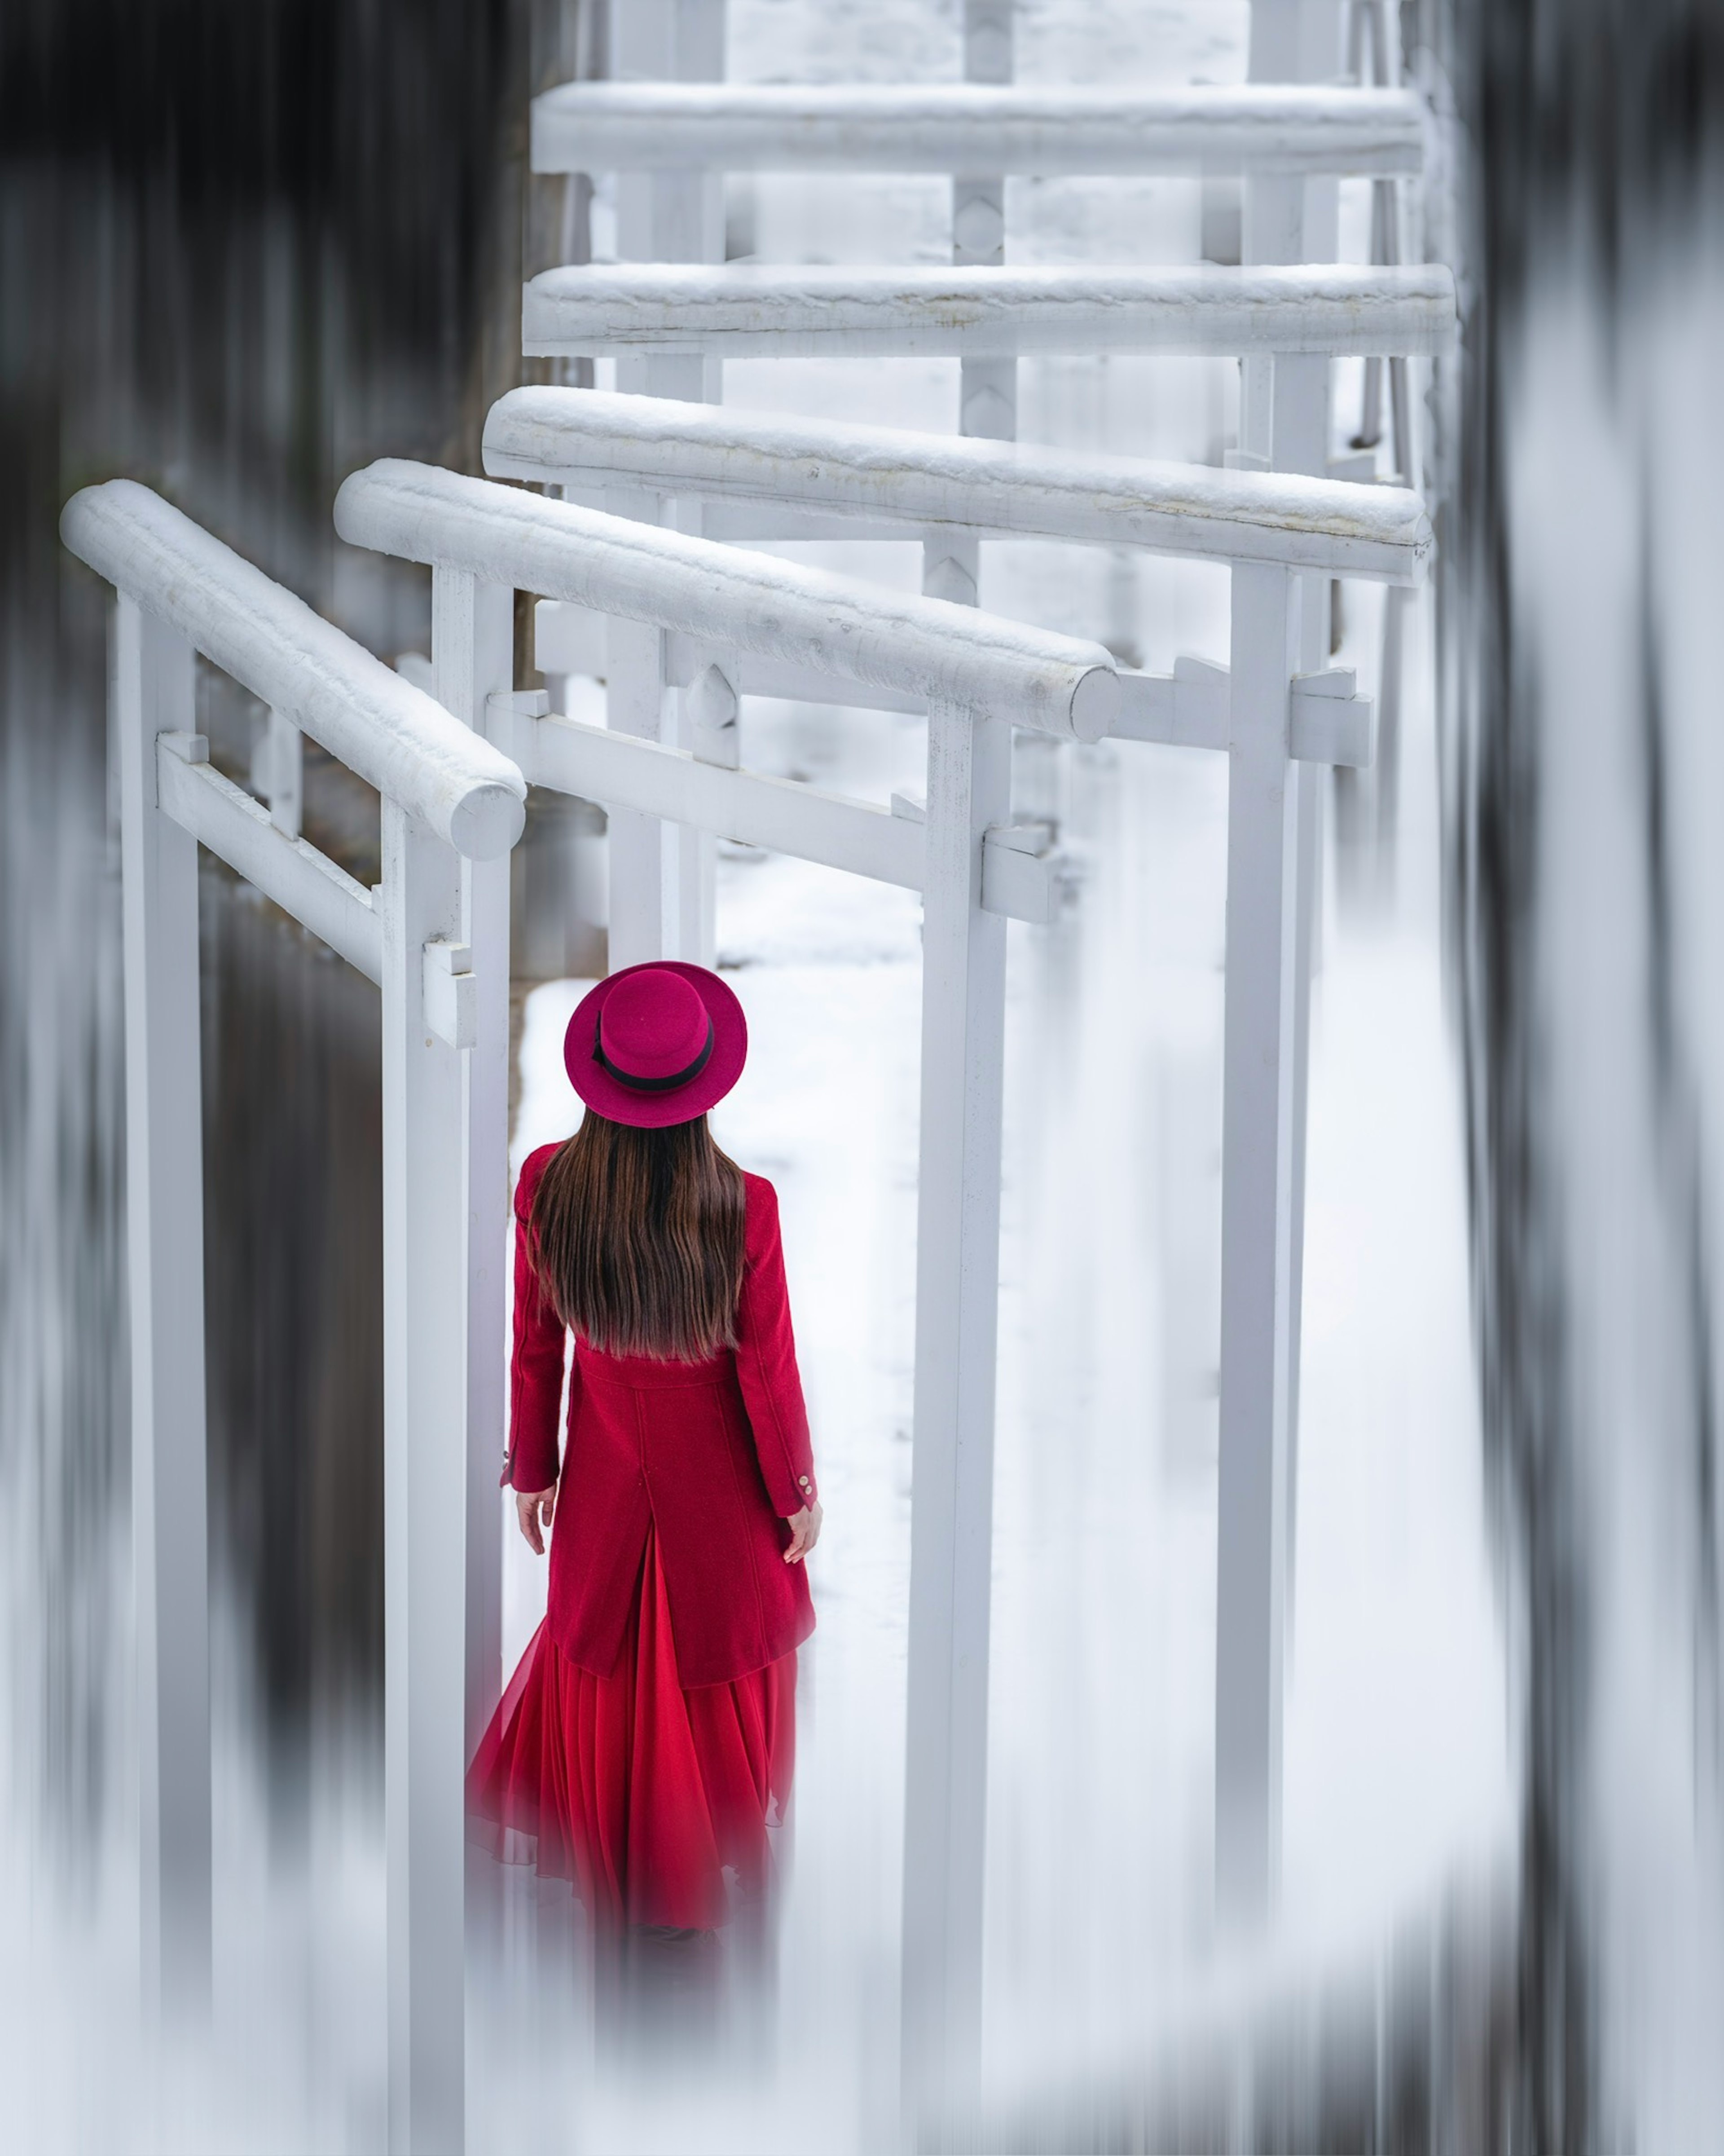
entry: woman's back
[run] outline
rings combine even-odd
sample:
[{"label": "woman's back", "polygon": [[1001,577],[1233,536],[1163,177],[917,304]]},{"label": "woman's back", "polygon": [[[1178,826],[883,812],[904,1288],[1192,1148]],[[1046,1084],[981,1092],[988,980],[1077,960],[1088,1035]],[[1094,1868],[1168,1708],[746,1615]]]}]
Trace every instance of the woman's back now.
[{"label": "woman's back", "polygon": [[729,986],[701,968],[669,964],[629,969],[593,990],[570,1021],[564,1060],[587,1113],[575,1137],[529,1155],[518,1181],[510,1449],[505,1468],[531,1546],[553,1522],[546,1615],[475,1757],[469,1798],[478,1817],[531,1837],[540,1872],[572,1877],[601,1936],[707,1931],[726,1920],[728,1871],[745,1899],[763,1895],[771,1870],[768,1831],[788,1796],[798,1647],[814,1623],[804,1565],[821,1522],[772,1184],[729,1162],[710,1139],[705,1111],[734,1082],[746,1053],[746,1024]]},{"label": "woman's back", "polygon": [[[599,1674],[613,1661],[647,1532],[656,1527],[671,1604],[681,1681],[690,1686],[718,1682],[762,1666],[802,1643],[814,1622],[804,1570],[785,1563],[783,1522],[816,1501],[808,1422],[796,1361],[774,1189],[763,1178],[746,1174],[746,1251],[733,1323],[735,1342],[696,1361],[608,1353],[575,1334],[547,1614],[552,1634],[572,1660]],[[531,1227],[539,1183],[560,1148],[548,1146],[528,1158],[516,1189],[517,1242],[511,1468],[516,1488],[537,1489],[556,1482],[557,1428],[566,1355],[565,1328],[532,1260]]]}]

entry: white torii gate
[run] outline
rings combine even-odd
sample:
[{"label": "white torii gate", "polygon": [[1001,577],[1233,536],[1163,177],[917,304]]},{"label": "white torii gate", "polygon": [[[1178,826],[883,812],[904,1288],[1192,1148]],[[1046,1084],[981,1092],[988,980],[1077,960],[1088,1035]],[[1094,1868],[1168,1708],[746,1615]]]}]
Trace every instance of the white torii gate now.
[{"label": "white torii gate", "polygon": [[[1215,1794],[1217,1887],[1229,1906],[1249,1914],[1269,1905],[1278,1866],[1283,1604],[1289,1573],[1303,1226],[1303,1110],[1316,854],[1315,799],[1287,739],[1287,680],[1326,676],[1329,569],[1255,567],[1246,548],[1233,576],[1234,708],[1279,710],[1276,731],[1214,722],[1203,738],[1230,752],[1224,1096],[1220,1440]],[[699,346],[714,352],[985,354],[1100,349],[1239,357],[1266,365],[1280,476],[1241,470],[1300,496],[1326,463],[1328,363],[1342,354],[1431,356],[1450,349],[1455,331],[1453,279],[1444,268],[1067,270],[618,267],[546,272],[526,287],[523,324],[528,350],[593,352]],[[966,531],[1022,531],[1038,516],[1086,538],[1111,520],[1097,506],[1074,505],[1080,465],[1094,488],[1098,460],[803,422],[763,422],[686,407],[663,423],[644,407],[607,420],[593,393],[563,394],[565,449],[516,443],[505,413],[552,408],[504,401],[488,430],[493,468],[568,485],[590,455],[590,480],[649,481],[662,494],[741,495],[705,510],[709,529],[757,537],[808,536],[817,502],[876,536],[888,499],[924,526],[925,565],[949,553],[967,480],[977,515]],[[1112,483],[1115,501],[1214,506],[1224,475],[1135,464]],[[1333,511],[1369,521],[1403,490],[1342,485]],[[1126,682],[1129,706],[1170,697],[1191,724],[1201,674],[1188,669],[1183,695]],[[895,490],[889,467],[899,456],[920,482]]]},{"label": "white torii gate", "polygon": [[[450,1592],[496,1538],[501,1388],[482,1395],[476,1378],[500,1369],[502,1328],[487,1281],[503,1257],[506,1004],[478,967],[507,947],[507,878],[493,871],[519,834],[525,783],[514,762],[157,498],[129,481],[87,490],[67,506],[66,542],[119,589],[113,690],[123,766],[141,1718],[144,1727],[144,1955],[151,1989],[193,2001],[208,1991],[209,1953],[208,1722],[197,1036],[196,844],[208,844],[383,987],[385,1132],[386,1478],[397,1526],[386,1581],[390,2146],[457,2150],[463,2139],[463,1690],[483,1684],[465,1719],[494,1704],[495,1614],[480,1598]],[[339,520],[346,535],[435,565],[436,682],[528,755],[538,781],[668,815],[923,890],[924,938],[923,1168],[919,1210],[918,1425],[923,1433],[916,1516],[921,1738],[912,1840],[938,1895],[911,1943],[906,1979],[923,2008],[923,2083],[974,2032],[980,1912],[1004,916],[1046,913],[1051,866],[1006,822],[1008,727],[1030,726],[1064,738],[1100,738],[1115,715],[1117,684],[1100,648],[529,497],[485,482],[402,465],[372,467],[343,489]],[[778,655],[930,705],[929,795],[925,822],[540,716],[505,688],[471,701],[495,670],[517,585],[613,609],[657,629]],[[383,881],[375,894],[279,828],[262,804],[213,771],[192,730],[192,652],[199,649],[378,788],[383,798]],[[494,1310],[496,1361],[463,1351],[472,1312]]]},{"label": "white torii gate", "polygon": [[[617,187],[618,253],[627,262],[713,264],[722,255],[725,172],[877,171],[952,174],[953,264],[978,270],[967,292],[983,289],[1004,263],[1007,175],[1226,173],[1266,182],[1254,197],[1260,235],[1263,204],[1315,194],[1330,207],[1322,259],[1333,255],[1335,175],[1372,175],[1382,199],[1424,164],[1424,119],[1419,100],[1404,92],[1338,85],[1342,0],[1255,0],[1251,34],[1253,74],[1316,78],[1308,86],[1027,89],[1013,85],[1015,0],[963,0],[962,85],[746,85],[723,82],[726,0],[632,0],[610,8],[614,81],[567,83],[539,95],[531,105],[531,162],[536,173],[612,173]],[[612,832],[613,929],[625,961],[663,947],[696,958],[710,957],[713,870],[711,849],[693,834],[669,834],[628,818]],[[700,340],[659,341],[649,352],[623,336],[618,344],[618,388],[719,402],[723,346]],[[972,344],[962,352],[958,427],[963,435],[1009,439],[1016,434],[1016,351]],[[925,562],[924,591],[941,598],[974,599],[980,570],[974,538],[954,531]],[[619,639],[607,665],[612,721],[650,737],[649,686]],[[1326,371],[1305,370],[1301,403],[1320,395],[1321,412],[1283,430],[1283,443],[1314,434],[1326,453]],[[1266,434],[1266,368],[1261,360],[1247,370],[1248,399],[1264,408],[1249,429],[1253,443]],[[674,899],[670,919],[655,927],[640,911],[662,879]],[[1302,823],[1302,888],[1313,883],[1314,794]],[[550,353],[567,347],[532,341],[536,279],[528,288],[523,350]],[[1281,243],[1299,224],[1281,218],[1270,259],[1295,260]],[[630,514],[666,513],[617,495],[608,506]],[[695,530],[700,511],[671,506],[670,513]],[[1112,349],[1095,335],[1075,349]]]},{"label": "white torii gate", "polygon": [[[1358,174],[1373,181],[1373,255],[1398,262],[1398,183],[1423,172],[1426,121],[1419,99],[1389,87],[1387,19],[1379,6],[1372,17],[1379,89],[1342,83],[1344,0],[1253,0],[1246,85],[1167,90],[1013,85],[1014,0],[963,0],[963,84],[762,85],[722,83],[724,0],[634,0],[614,11],[621,76],[660,80],[561,85],[533,100],[531,158],[535,172],[615,173],[623,257],[711,262],[721,251],[724,172],[925,172],[952,175],[953,272],[735,269],[705,277],[599,268],[545,272],[526,287],[522,348],[529,354],[615,352],[618,387],[716,400],[723,355],[954,352],[960,359],[959,429],[965,436],[1015,436],[1017,357],[1026,352],[1179,350],[1169,316],[1195,289],[1220,312],[1216,285],[1151,286],[1120,271],[1022,273],[1005,270],[1005,176],[1222,174],[1242,178],[1242,258],[1247,263],[1331,262],[1338,253],[1337,178]],[[1299,1407],[1308,1045],[1321,856],[1320,788],[1290,767],[1293,905],[1287,1352],[1281,1387],[1288,1539],[1278,1554],[1290,1592]],[[1256,343],[1248,331],[1229,347],[1244,357],[1239,464],[1246,468],[1374,478],[1375,454],[1330,459],[1329,345]],[[1217,1884],[1238,1907],[1262,1907],[1272,1892],[1276,1856],[1262,1849],[1255,1796],[1241,1806],[1229,1794],[1279,1776],[1253,1720],[1238,1721],[1228,1669],[1250,1653],[1232,1630],[1238,1604],[1224,1597],[1217,1649]],[[629,818],[613,833],[611,921],[626,957],[660,947],[706,957],[712,916],[712,855],[686,834],[675,840],[674,903],[656,920],[660,834]],[[973,601],[980,578],[977,535],[948,527],[924,551],[923,590]],[[1329,580],[1306,574],[1296,591],[1301,667],[1314,675],[1326,667],[1330,643]],[[1388,354],[1364,346],[1369,382],[1392,368],[1398,478],[1414,483],[1406,358],[1415,345]],[[613,722],[652,732],[651,687],[618,649],[605,666]],[[1388,592],[1383,615],[1383,696],[1398,711],[1402,594]],[[1255,857],[1229,846],[1229,913],[1260,891]],[[1242,1498],[1229,1469],[1224,1395],[1223,1514]],[[617,496],[611,506],[664,515],[668,502]],[[1235,788],[1235,840],[1249,819],[1250,790]],[[699,530],[703,511],[678,496],[670,513]],[[608,342],[568,342],[598,326]],[[1257,1226],[1231,1215],[1234,1239]]]},{"label": "white torii gate", "polygon": [[[524,824],[526,784],[514,764],[439,706],[146,488],[120,480],[74,495],[61,518],[64,542],[116,588],[109,675],[121,800],[132,1378],[132,1480],[139,1702],[142,1972],[147,2010],[199,2010],[210,1986],[210,1794],[197,846],[205,845],[382,988],[383,1163],[386,1771],[389,2087],[392,2147],[428,2150],[459,2146],[462,2097],[463,1768],[461,1577],[467,1475],[462,1355],[469,1267],[462,1203],[465,1050],[474,1040],[476,978],[462,925],[464,881],[505,860]],[[194,659],[199,651],[367,780],[382,794],[382,882],[369,892],[211,767],[195,726]]]},{"label": "white torii gate", "polygon": [[[709,711],[735,713],[727,675],[739,651],[914,701],[929,713],[926,799],[922,819],[734,767],[733,732],[716,726],[694,753],[542,711],[541,699],[491,691],[473,716],[536,783],[921,891],[924,921],[906,1868],[917,1883],[905,1947],[908,2084],[926,2093],[952,2062],[973,2065],[978,2033],[1006,916],[1048,918],[1054,867],[1042,827],[1014,828],[1009,816],[1009,729],[1018,726],[1064,739],[1101,739],[1116,718],[1119,690],[1113,663],[1102,648],[928,598],[914,598],[424,466],[385,460],[348,478],[336,499],[336,528],[350,542],[431,565],[439,599],[433,636],[476,649],[468,622],[504,612],[517,588],[583,604],[648,635],[656,695],[670,646],[701,654],[694,683]],[[501,1086],[486,1086],[485,1127],[470,1127],[477,1252],[501,1244],[507,1224]],[[476,1611],[470,1666],[485,1668],[475,1712],[488,1712],[499,1682],[489,1611]],[[501,1450],[501,1389],[488,1378],[472,1450],[494,1470]],[[475,1073],[506,1067],[506,1013],[483,1005]],[[469,1547],[496,1545],[495,1490],[476,1480]],[[497,878],[475,945],[507,947],[507,884]],[[474,1356],[501,1353],[501,1322]]]}]

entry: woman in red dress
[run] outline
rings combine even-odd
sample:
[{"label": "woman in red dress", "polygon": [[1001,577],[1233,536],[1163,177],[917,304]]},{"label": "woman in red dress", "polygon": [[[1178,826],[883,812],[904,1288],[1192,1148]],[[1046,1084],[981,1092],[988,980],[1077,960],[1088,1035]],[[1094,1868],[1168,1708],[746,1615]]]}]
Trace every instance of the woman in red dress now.
[{"label": "woman in red dress", "polygon": [[[502,1479],[515,1488],[521,1530],[536,1554],[552,1522],[547,1614],[522,1658],[469,1772],[469,1807],[483,1820],[532,1838],[538,1873],[571,1879],[600,1942],[662,1944],[714,1933],[736,1903],[761,1907],[770,1881],[768,1831],[787,1805],[793,1763],[796,1650],[814,1625],[804,1563],[821,1523],[772,1184],[737,1168],[713,1143],[706,1113],[734,1084],[747,1055],[747,1026],[735,994],[709,970],[670,962],[627,968],[601,983],[578,1006],[565,1037],[565,1066],[587,1111],[574,1137],[530,1155],[518,1182],[510,1452]],[[558,1465],[558,1419],[570,1332],[567,1442]]]}]

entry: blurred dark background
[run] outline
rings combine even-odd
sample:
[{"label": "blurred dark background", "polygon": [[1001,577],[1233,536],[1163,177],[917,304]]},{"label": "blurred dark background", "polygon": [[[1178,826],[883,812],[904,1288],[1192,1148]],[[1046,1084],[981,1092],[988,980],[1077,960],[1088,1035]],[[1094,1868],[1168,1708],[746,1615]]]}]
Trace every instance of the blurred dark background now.
[{"label": "blurred dark background", "polygon": [[[14,1749],[39,1777],[44,1821],[75,1851],[105,1799],[112,1702],[103,1695],[125,1612],[126,1371],[117,859],[105,770],[105,588],[58,546],[59,507],[79,485],[123,473],[151,485],[384,655],[428,648],[428,588],[421,572],[374,556],[337,557],[330,503],[346,471],[384,454],[474,469],[486,406],[520,377],[517,291],[534,225],[567,222],[562,182],[548,203],[524,182],[525,116],[533,87],[595,65],[594,12],[562,0],[16,0],[0,14],[0,863],[8,930],[0,946],[0,1363],[6,1370],[0,1466],[19,1502],[9,1516],[37,1553],[8,1571],[68,1620],[13,1625],[34,1666],[19,1686],[36,1725]],[[316,1708],[367,1727],[381,1656],[378,1055],[375,989],[204,856],[205,1059],[213,1536],[287,1813]],[[375,798],[306,743],[305,834],[368,884],[377,875]],[[265,715],[233,684],[203,670],[200,717],[218,760],[243,778]]]}]

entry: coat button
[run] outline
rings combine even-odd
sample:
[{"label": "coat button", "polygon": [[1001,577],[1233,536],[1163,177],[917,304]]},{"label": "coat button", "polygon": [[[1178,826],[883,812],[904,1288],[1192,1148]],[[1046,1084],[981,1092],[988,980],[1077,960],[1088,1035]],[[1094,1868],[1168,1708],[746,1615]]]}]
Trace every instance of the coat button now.
[{"label": "coat button", "polygon": [[799,1480],[800,1486],[806,1490],[809,1486],[809,1478],[803,1476]]}]

